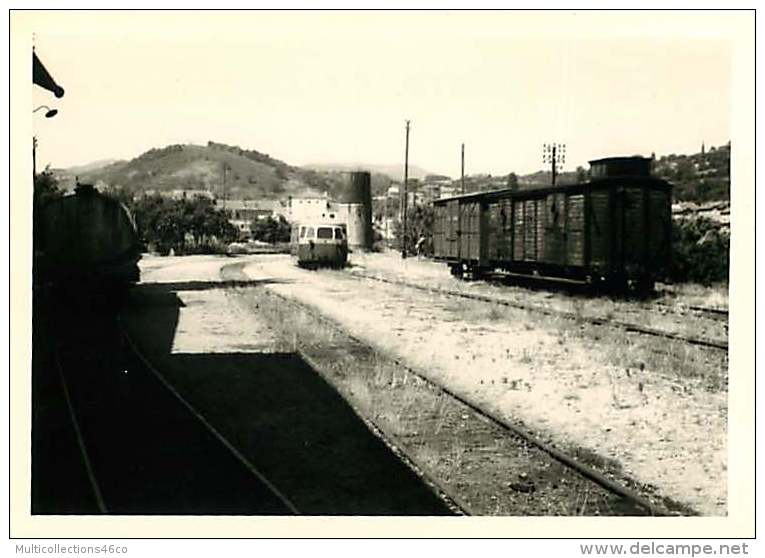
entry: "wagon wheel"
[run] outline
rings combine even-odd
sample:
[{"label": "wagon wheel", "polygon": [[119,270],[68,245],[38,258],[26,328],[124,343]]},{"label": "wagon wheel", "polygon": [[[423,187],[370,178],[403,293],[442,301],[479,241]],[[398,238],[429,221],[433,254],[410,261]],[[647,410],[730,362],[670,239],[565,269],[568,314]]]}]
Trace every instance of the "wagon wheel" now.
[{"label": "wagon wheel", "polygon": [[463,279],[464,271],[462,264],[452,264],[451,263],[450,268],[451,275],[461,279],[462,277]]}]

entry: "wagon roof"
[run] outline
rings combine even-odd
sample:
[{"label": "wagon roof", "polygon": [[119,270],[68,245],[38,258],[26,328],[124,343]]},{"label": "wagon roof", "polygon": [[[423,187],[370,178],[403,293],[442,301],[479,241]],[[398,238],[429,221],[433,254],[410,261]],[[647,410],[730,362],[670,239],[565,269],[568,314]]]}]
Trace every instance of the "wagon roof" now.
[{"label": "wagon roof", "polygon": [[649,183],[661,188],[672,189],[672,184],[662,179],[652,176],[617,176],[613,177],[606,177],[576,184],[556,185],[557,186],[539,184],[527,186],[522,189],[512,189],[506,188],[453,196],[434,200],[434,205],[440,205],[449,201],[479,199],[493,199],[505,197],[509,194],[514,197],[539,196],[554,193],[568,192],[582,190],[587,186],[604,188],[610,186],[618,186],[627,182],[637,185]]},{"label": "wagon roof", "polygon": [[609,163],[646,161],[650,161],[651,159],[647,157],[636,155],[632,156],[624,156],[604,157],[596,159],[590,160],[588,164]]}]

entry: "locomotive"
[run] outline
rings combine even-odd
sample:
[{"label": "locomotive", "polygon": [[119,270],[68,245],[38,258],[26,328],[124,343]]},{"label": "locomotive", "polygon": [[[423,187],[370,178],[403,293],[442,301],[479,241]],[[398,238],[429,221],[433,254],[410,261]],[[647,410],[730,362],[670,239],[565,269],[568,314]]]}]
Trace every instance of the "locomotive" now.
[{"label": "locomotive", "polygon": [[75,192],[47,201],[35,216],[35,279],[38,286],[62,290],[67,293],[104,294],[109,295],[122,293],[132,284],[139,280],[139,269],[137,264],[141,256],[141,245],[133,217],[125,206],[118,201],[97,191],[91,184],[77,184]]},{"label": "locomotive", "polygon": [[467,273],[474,278],[495,270],[526,277],[544,277],[566,282],[595,285],[610,290],[634,289],[642,293],[651,292],[655,281],[668,271],[671,255],[671,184],[651,175],[651,159],[643,157],[613,157],[590,161],[590,180],[576,185],[541,187],[520,191],[509,189],[470,194],[437,200],[434,204],[434,258],[448,264],[453,274],[461,277]]}]

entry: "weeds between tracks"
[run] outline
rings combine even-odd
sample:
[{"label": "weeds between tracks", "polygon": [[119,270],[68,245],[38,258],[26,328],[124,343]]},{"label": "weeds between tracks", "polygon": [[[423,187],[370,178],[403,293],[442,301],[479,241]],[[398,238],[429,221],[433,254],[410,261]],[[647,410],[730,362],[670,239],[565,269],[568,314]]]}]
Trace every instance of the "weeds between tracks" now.
[{"label": "weeds between tracks", "polygon": [[[265,316],[276,328],[279,335],[323,370],[323,375],[364,415],[401,444],[401,449],[434,478],[449,493],[476,513],[488,515],[638,515],[642,511],[563,465],[535,446],[503,429],[433,384],[413,373],[399,362],[322,321],[313,311],[273,293],[258,289],[234,289],[242,302]],[[650,487],[642,487],[642,492],[652,498]]]}]

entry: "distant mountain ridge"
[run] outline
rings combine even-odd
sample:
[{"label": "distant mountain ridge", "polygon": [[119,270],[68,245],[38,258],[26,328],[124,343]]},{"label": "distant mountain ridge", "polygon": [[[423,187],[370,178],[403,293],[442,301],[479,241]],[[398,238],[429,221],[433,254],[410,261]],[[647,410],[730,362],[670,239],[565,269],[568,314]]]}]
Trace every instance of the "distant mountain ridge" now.
[{"label": "distant mountain ridge", "polygon": [[[387,176],[393,181],[398,182],[403,181],[404,164],[394,165],[381,165],[357,163],[351,164],[315,164],[303,165],[302,168],[315,171],[330,172],[347,172],[357,170],[363,170]],[[409,165],[408,172],[409,178],[421,179],[432,173],[414,165]]]},{"label": "distant mountain ridge", "polygon": [[207,190],[219,197],[245,199],[252,198],[320,195],[336,191],[341,185],[335,177],[290,165],[263,153],[211,141],[206,145],[178,144],[150,150],[129,161],[116,161],[103,165],[94,164],[53,171],[70,182],[78,175],[80,182],[90,182],[102,187],[123,189],[133,194],[148,190],[160,191],[175,190]]},{"label": "distant mountain ridge", "polygon": [[[152,149],[131,160],[105,160],[53,171],[64,188],[72,189],[76,180],[93,183],[100,187],[125,189],[129,192],[180,190],[207,190],[219,198],[240,199],[278,198],[328,195],[335,198],[347,182],[347,171],[366,170],[372,173],[372,193],[376,196],[384,194],[392,182],[402,182],[404,165],[331,164],[315,164],[296,167],[261,152],[209,141],[206,145],[183,144]],[[654,175],[669,180],[675,186],[673,196],[677,200],[700,201],[729,199],[730,179],[730,143],[690,155],[666,155],[654,161]],[[468,175],[465,180],[467,192],[504,187],[510,184],[509,175]],[[513,177],[521,190],[552,182],[549,169]],[[587,172],[584,168],[558,173],[557,184],[573,184],[587,179]],[[408,168],[412,189],[417,190],[417,182],[432,173],[413,165]],[[460,181],[457,177],[451,184],[458,185]]]},{"label": "distant mountain ridge", "polygon": [[[75,181],[93,183],[102,188],[123,189],[134,194],[146,191],[207,190],[219,198],[245,199],[299,197],[328,195],[334,198],[347,182],[347,171],[366,170],[371,171],[373,196],[383,194],[393,180],[389,173],[395,171],[396,166],[354,165],[316,165],[315,168],[294,166],[261,152],[210,141],[207,145],[177,144],[149,150],[131,160],[107,160],[53,171],[66,189],[73,189]],[[409,167],[416,176],[426,172],[416,167]]]},{"label": "distant mountain ridge", "polygon": [[72,173],[84,173],[94,171],[101,168],[111,165],[121,161],[117,159],[104,159],[91,162],[86,164],[70,167],[66,170]]}]

